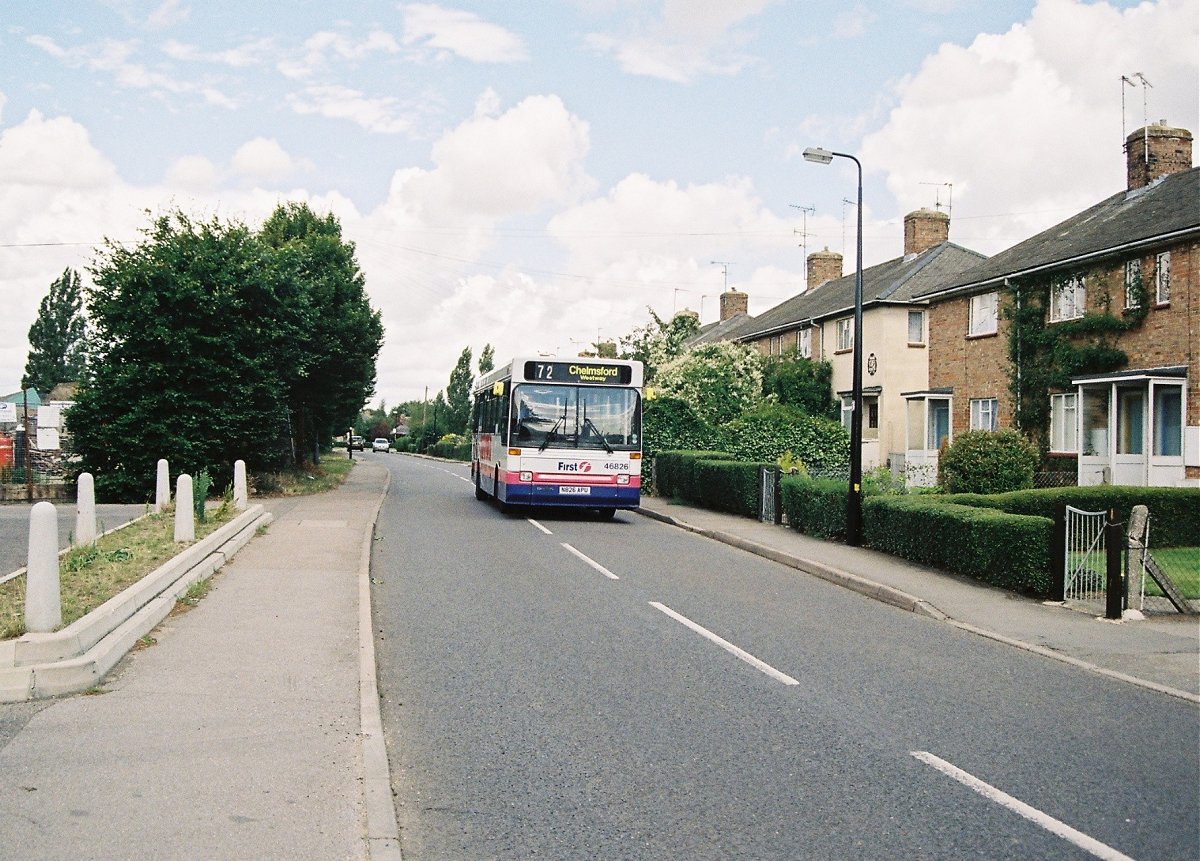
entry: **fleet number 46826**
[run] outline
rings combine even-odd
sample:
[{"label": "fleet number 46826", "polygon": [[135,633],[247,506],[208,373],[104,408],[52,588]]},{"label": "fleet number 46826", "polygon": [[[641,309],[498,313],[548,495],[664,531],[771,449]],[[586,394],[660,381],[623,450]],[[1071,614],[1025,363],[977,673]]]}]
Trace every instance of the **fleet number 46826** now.
[{"label": "fleet number 46826", "polygon": [[631,468],[628,462],[620,462],[616,463],[605,463],[603,468],[606,470],[615,471],[627,471]]}]

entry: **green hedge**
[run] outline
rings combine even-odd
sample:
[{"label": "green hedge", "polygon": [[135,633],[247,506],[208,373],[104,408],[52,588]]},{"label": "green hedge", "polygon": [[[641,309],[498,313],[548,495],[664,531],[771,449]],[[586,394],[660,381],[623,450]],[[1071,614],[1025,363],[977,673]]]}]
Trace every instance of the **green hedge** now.
[{"label": "green hedge", "polygon": [[998,509],[1013,514],[1036,516],[1055,519],[1060,505],[1066,504],[1088,511],[1102,511],[1115,508],[1122,520],[1126,519],[1133,506],[1141,503],[1148,507],[1151,517],[1150,535],[1151,547],[1195,546],[1200,543],[1200,488],[1139,487],[1101,485],[1086,487],[1074,487],[1019,491],[989,495],[961,494],[932,497],[951,503]]},{"label": "green hedge", "polygon": [[1047,598],[1052,588],[1050,569],[1054,524],[1051,518],[1013,514],[989,508],[947,502],[945,497],[897,496],[879,496],[865,499],[863,505],[863,542],[878,550],[1011,590]]},{"label": "green hedge", "polygon": [[748,516],[757,516],[759,504],[758,476],[761,465],[775,468],[775,464],[731,460],[729,455],[721,452],[694,451],[659,452],[655,459],[656,487],[660,495],[679,498],[702,507]]},{"label": "green hedge", "polygon": [[782,507],[789,525],[801,532],[823,539],[844,537],[846,530],[846,515],[849,483],[832,479],[811,479],[794,476],[783,476],[781,483]]},{"label": "green hedge", "polygon": [[656,491],[660,496],[693,499],[698,495],[695,473],[695,465],[699,459],[727,460],[731,457],[727,453],[697,450],[671,450],[658,452],[655,456],[653,469]]},{"label": "green hedge", "polygon": [[434,456],[454,460],[471,461],[471,442],[461,443],[453,441],[440,441],[431,445],[427,452]]}]

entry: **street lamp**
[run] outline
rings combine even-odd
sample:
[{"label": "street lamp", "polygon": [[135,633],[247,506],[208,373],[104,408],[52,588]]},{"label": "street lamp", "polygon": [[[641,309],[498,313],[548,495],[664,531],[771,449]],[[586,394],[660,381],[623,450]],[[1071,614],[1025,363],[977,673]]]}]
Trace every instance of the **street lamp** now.
[{"label": "street lamp", "polygon": [[860,547],[862,538],[862,310],[863,292],[863,202],[862,163],[854,156],[817,147],[804,149],[803,156],[806,161],[829,165],[836,156],[854,161],[858,172],[857,207],[857,250],[853,334],[853,407],[850,434],[850,466],[849,489],[847,504],[847,545]]}]

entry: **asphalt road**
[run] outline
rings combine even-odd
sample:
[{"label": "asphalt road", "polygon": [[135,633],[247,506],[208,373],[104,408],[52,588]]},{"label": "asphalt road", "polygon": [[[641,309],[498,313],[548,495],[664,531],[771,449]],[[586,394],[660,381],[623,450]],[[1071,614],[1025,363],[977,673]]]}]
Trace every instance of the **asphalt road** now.
[{"label": "asphalt road", "polygon": [[[25,504],[0,504],[0,577],[25,566],[27,557],[30,506]],[[97,504],[97,532],[104,532],[142,515],[147,511],[146,505]],[[75,525],[76,509],[75,502],[55,503],[58,514],[59,542],[60,549],[68,547]]]},{"label": "asphalt road", "polygon": [[405,859],[863,859],[1196,858],[1200,831],[1200,715],[1194,705],[1093,675],[893,608],[707,539],[625,512],[610,522],[536,512],[533,521],[475,500],[465,467],[389,455],[393,481],[377,527],[372,572],[382,706]]}]

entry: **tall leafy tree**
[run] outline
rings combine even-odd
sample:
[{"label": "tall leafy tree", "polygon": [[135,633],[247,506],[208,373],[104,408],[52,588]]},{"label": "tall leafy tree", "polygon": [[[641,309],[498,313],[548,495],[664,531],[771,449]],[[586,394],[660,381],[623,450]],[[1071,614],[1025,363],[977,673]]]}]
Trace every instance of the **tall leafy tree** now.
[{"label": "tall leafy tree", "polygon": [[652,322],[636,329],[628,335],[620,338],[621,358],[642,361],[647,383],[655,382],[659,368],[683,354],[685,350],[685,342],[699,331],[699,321],[696,315],[686,312],[678,313],[668,320],[661,318],[652,308],[648,308]]},{"label": "tall leafy tree", "polygon": [[287,326],[295,330],[296,342],[286,351],[288,355],[281,368],[289,414],[294,453],[301,462],[315,455],[316,447],[353,424],[361,408],[374,392],[377,356],[384,340],[380,314],[371,307],[365,293],[365,279],[356,261],[354,244],[343,239],[339,222],[332,214],[318,216],[304,203],[289,203],[279,206],[263,226],[259,235],[272,251],[273,268],[279,291],[288,301]]},{"label": "tall leafy tree", "polygon": [[494,368],[494,350],[491,344],[486,344],[481,351],[478,361],[478,369],[481,376],[490,373]]},{"label": "tall leafy tree", "polygon": [[277,321],[288,319],[288,302],[276,289],[271,257],[250,230],[240,224],[194,223],[181,212],[157,218],[140,244],[129,247],[109,240],[98,253],[89,298],[93,347],[88,375],[67,418],[84,468],[94,474],[98,493],[105,498],[146,499],[152,491],[157,459],[168,458],[173,472],[209,469],[220,483],[229,479],[234,460],[243,459],[252,471],[278,467],[282,462],[281,430],[286,426],[285,392],[278,373],[277,349],[288,341],[291,332]]},{"label": "tall leafy tree", "polygon": [[446,425],[452,433],[461,433],[466,430],[470,416],[471,406],[471,392],[473,379],[471,369],[472,352],[469,346],[464,348],[451,374],[446,391],[447,415]]},{"label": "tall leafy tree", "polygon": [[44,395],[60,382],[78,382],[82,377],[86,362],[85,348],[86,322],[83,311],[83,292],[79,273],[68,267],[51,285],[48,293],[41,301],[37,317],[29,330],[28,337],[31,349],[28,355],[22,383],[23,388],[32,387]]}]

